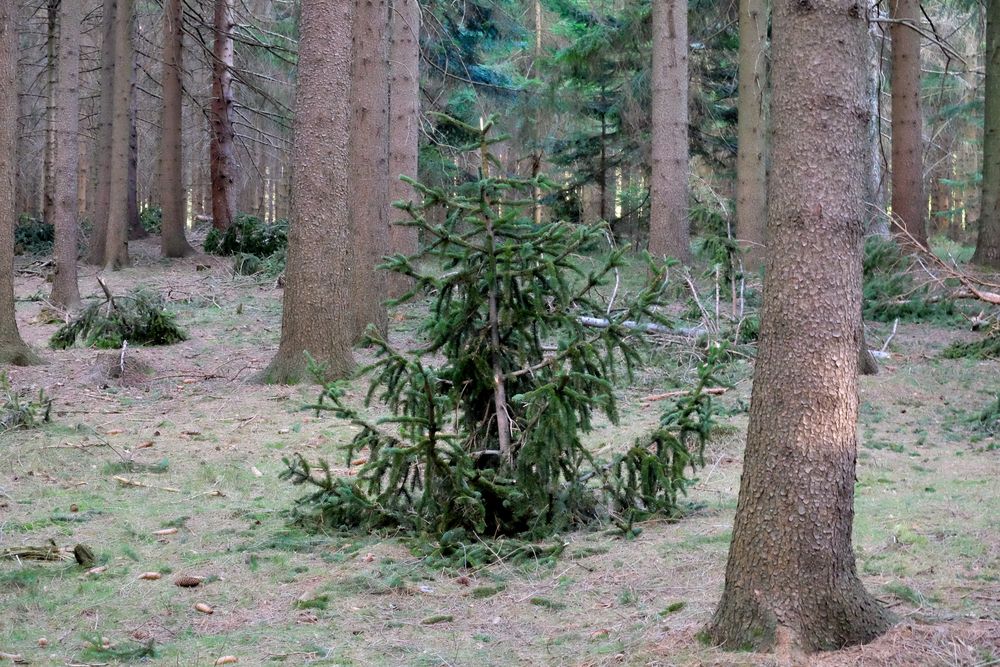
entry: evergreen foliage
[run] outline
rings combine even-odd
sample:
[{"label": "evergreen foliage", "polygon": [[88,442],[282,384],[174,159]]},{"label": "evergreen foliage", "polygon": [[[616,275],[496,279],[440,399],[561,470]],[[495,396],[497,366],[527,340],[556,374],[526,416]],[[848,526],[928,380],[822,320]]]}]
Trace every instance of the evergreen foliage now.
[{"label": "evergreen foliage", "polygon": [[223,231],[213,228],[206,237],[203,246],[206,253],[225,256],[242,254],[253,255],[259,258],[265,258],[279,251],[284,251],[287,247],[288,220],[278,220],[270,224],[263,222],[257,217],[245,214],[239,214],[230,227]]},{"label": "evergreen foliage", "polygon": [[45,394],[44,390],[40,389],[36,397],[30,398],[12,387],[8,374],[4,372],[0,377],[0,433],[14,429],[29,429],[50,421],[51,413],[52,399]]},{"label": "evergreen foliage", "polygon": [[165,310],[162,298],[158,295],[140,288],[127,296],[115,298],[109,296],[105,302],[93,302],[67,323],[58,329],[50,340],[50,346],[55,349],[67,349],[79,340],[83,346],[107,349],[120,348],[126,341],[131,345],[167,345],[187,339],[185,332],[176,324],[174,315]]},{"label": "evergreen foliage", "polygon": [[954,324],[962,322],[961,313],[953,299],[943,298],[931,294],[930,285],[916,283],[910,270],[909,259],[895,242],[878,237],[872,237],[866,241],[863,259],[863,315],[865,319],[882,322],[892,322],[897,319],[904,322],[935,322],[941,324]]},{"label": "evergreen foliage", "polygon": [[998,394],[996,399],[991,403],[977,416],[976,420],[978,429],[988,434],[995,435],[1000,435],[1000,394]]},{"label": "evergreen foliage", "polygon": [[968,342],[955,342],[949,345],[942,353],[945,358],[952,359],[964,358],[979,359],[1000,359],[1000,323],[994,323],[986,333],[984,337],[976,341]]},{"label": "evergreen foliage", "polygon": [[54,242],[54,228],[52,224],[34,218],[27,214],[22,214],[18,219],[14,232],[14,245],[16,255],[24,253],[42,255],[51,254]]},{"label": "evergreen foliage", "polygon": [[[549,187],[546,178],[524,179],[490,176],[499,163],[489,151],[491,120],[482,131],[453,119],[441,119],[478,138],[468,149],[481,153],[481,177],[452,192],[410,181],[423,201],[402,206],[427,242],[418,256],[391,256],[385,268],[411,277],[414,287],[399,300],[404,303],[426,293],[432,295],[431,315],[423,325],[424,343],[413,352],[402,352],[372,331],[368,338],[376,360],[359,374],[371,380],[365,402],[381,401],[392,415],[375,421],[346,402],[346,382],[327,384],[314,408],[331,411],[361,429],[346,451],[348,464],[361,456],[365,461],[354,477],[339,477],[324,460],[315,468],[299,454],[286,461],[285,478],[314,489],[296,502],[295,515],[300,522],[326,527],[396,528],[439,538],[442,549],[471,535],[540,537],[571,525],[615,514],[627,528],[636,515],[656,512],[675,513],[686,467],[701,464],[701,449],[711,424],[711,400],[701,391],[712,378],[714,360],[707,364],[698,387],[672,410],[658,431],[610,463],[596,460],[582,442],[597,412],[617,422],[613,381],[641,361],[625,321],[665,321],[656,311],[665,269],[651,265],[649,282],[629,303],[614,311],[597,292],[624,262],[624,251],[613,251],[591,271],[581,269],[574,255],[603,241],[608,229],[603,225],[578,226],[557,222],[535,225],[526,210],[533,187]],[[579,318],[584,315],[608,316],[608,328],[587,328]],[[443,224],[430,223],[424,213],[440,205],[447,213]]]},{"label": "evergreen foliage", "polygon": [[163,218],[162,208],[158,206],[148,206],[140,212],[139,217],[141,226],[148,232],[152,234],[160,234],[162,227],[162,216]]}]

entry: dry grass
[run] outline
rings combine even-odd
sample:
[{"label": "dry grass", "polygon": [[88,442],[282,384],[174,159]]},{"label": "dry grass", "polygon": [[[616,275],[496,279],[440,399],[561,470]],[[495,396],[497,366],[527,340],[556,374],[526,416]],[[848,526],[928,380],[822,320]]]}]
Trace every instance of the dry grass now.
[{"label": "dry grass", "polygon": [[[169,264],[158,262],[151,242],[133,245],[140,266],[107,276],[116,293],[141,282],[164,292],[192,339],[171,347],[136,350],[153,372],[130,382],[95,382],[91,370],[98,353],[91,350],[44,351],[49,365],[10,371],[14,385],[42,387],[55,398],[54,424],[43,429],[5,435],[0,448],[0,545],[90,543],[107,569],[94,576],[65,565],[0,562],[0,653],[20,654],[34,664],[110,663],[109,654],[84,647],[87,637],[106,636],[114,648],[153,639],[159,655],[150,664],[207,665],[223,654],[239,655],[241,664],[390,665],[765,665],[780,662],[776,657],[725,653],[699,644],[694,635],[711,615],[720,590],[738,483],[745,416],[734,416],[707,453],[709,465],[689,495],[697,509],[680,523],[649,522],[634,541],[599,532],[565,534],[566,554],[553,563],[501,564],[463,574],[432,569],[397,540],[378,536],[308,535],[288,526],[281,513],[299,491],[277,480],[282,456],[295,451],[340,462],[336,448],[351,436],[345,425],[300,410],[314,395],[312,387],[262,387],[245,381],[275,353],[280,327],[280,293],[271,285],[229,276],[228,261],[202,256]],[[864,582],[903,618],[897,628],[873,644],[810,658],[813,665],[990,665],[1000,660],[1000,555],[997,441],[974,431],[964,420],[996,395],[1000,363],[939,360],[936,352],[964,333],[903,325],[893,342],[898,354],[880,376],[865,380],[862,395],[861,447],[855,541]],[[664,386],[654,369],[621,390],[623,426],[600,428],[594,441],[607,450],[624,445],[658,418],[657,406],[642,406],[641,397]],[[56,327],[37,318],[43,302],[20,301],[17,310],[22,333],[39,348]],[[49,289],[39,276],[18,275],[16,291],[21,300]],[[413,330],[413,311],[400,311],[393,319],[397,336]],[[181,574],[207,577],[197,589],[178,588],[172,581]],[[748,396],[748,381],[723,399],[731,406]],[[84,291],[98,294],[91,270],[80,278]],[[212,616],[194,611],[196,601],[214,606]],[[159,581],[138,579],[146,571],[163,572]],[[123,486],[113,477],[123,476],[146,486]],[[179,528],[173,535],[152,535],[168,525]]]}]

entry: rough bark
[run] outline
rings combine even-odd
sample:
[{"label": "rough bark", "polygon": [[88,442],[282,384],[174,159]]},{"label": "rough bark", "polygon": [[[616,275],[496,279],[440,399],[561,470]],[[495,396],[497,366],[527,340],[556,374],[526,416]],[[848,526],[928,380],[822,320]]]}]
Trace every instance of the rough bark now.
[{"label": "rough bark", "polygon": [[114,19],[118,4],[117,0],[103,0],[102,16],[101,69],[100,80],[100,103],[94,165],[96,184],[94,202],[94,211],[87,258],[88,263],[96,265],[103,264],[105,257],[106,235],[110,198],[111,176],[111,142],[114,114],[114,82],[115,42]]},{"label": "rough bark", "polygon": [[41,361],[23,341],[17,329],[13,283],[13,226],[16,219],[15,200],[15,163],[18,115],[17,56],[16,8],[13,0],[1,0],[0,5],[0,364],[27,365]]},{"label": "rough bark", "polygon": [[976,249],[973,258],[974,262],[994,268],[1000,268],[1000,0],[992,0],[988,3],[986,26],[986,54],[985,58],[986,72],[983,159],[982,201]]},{"label": "rough bark", "polygon": [[355,366],[350,346],[355,336],[352,298],[350,221],[348,211],[348,145],[351,123],[350,95],[351,27],[355,8],[353,2],[329,2],[325,0],[302,0],[298,82],[294,123],[292,199],[294,211],[290,222],[281,340],[277,355],[260,378],[268,382],[291,383],[307,378],[306,352],[326,367],[327,378],[345,377]]},{"label": "rough bark", "polygon": [[[865,199],[867,205],[866,218],[868,222],[866,228],[868,233],[885,238],[891,237],[888,217],[886,213],[886,196],[885,155],[882,138],[881,104],[882,88],[882,66],[881,43],[884,39],[884,33],[873,23],[869,30],[868,49],[868,94],[870,113],[868,140],[868,164]],[[868,0],[871,12],[879,12],[879,0]]]},{"label": "rough bark", "polygon": [[389,155],[388,10],[386,0],[356,0],[355,15],[353,19],[353,56],[351,62],[352,102],[352,123],[350,137],[350,204],[354,258],[352,274],[356,304],[353,310],[355,317],[355,333],[360,336],[370,324],[384,335],[388,334],[388,319],[385,304],[388,294],[386,272],[375,268],[388,252],[389,191],[388,164]]},{"label": "rough bark", "polygon": [[163,109],[161,143],[160,180],[159,187],[162,212],[161,239],[161,252],[164,257],[183,257],[194,253],[185,236],[185,211],[184,204],[182,140],[182,87],[183,7],[182,0],[166,0],[164,7],[164,39],[162,80],[163,94]]},{"label": "rough bark", "polygon": [[59,26],[56,95],[54,175],[54,201],[53,219],[55,238],[54,250],[55,270],[50,298],[52,304],[74,311],[80,306],[81,300],[78,286],[77,267],[79,228],[78,221],[79,111],[79,66],[81,23],[81,3],[65,0],[59,3]]},{"label": "rough bark", "polygon": [[139,150],[138,141],[137,121],[136,76],[137,66],[134,51],[133,56],[129,88],[129,152],[127,176],[128,180],[127,193],[127,221],[128,237],[130,241],[148,237],[150,235],[141,224],[139,217],[138,196],[138,154]]},{"label": "rough bark", "polygon": [[763,266],[767,215],[766,122],[767,60],[767,33],[769,21],[768,0],[739,0],[738,145],[736,168],[736,202],[737,234],[744,252],[744,262],[746,270],[757,271]]},{"label": "rough bark", "polygon": [[863,199],[869,109],[866,96],[866,11],[857,0],[780,0],[774,4],[772,31],[773,94],[771,107],[773,130],[765,283],[759,351],[756,362],[744,465],[722,600],[706,632],[713,641],[732,649],[808,651],[833,649],[874,639],[890,625],[889,615],[865,589],[857,575],[851,537],[855,475],[861,300],[861,247],[864,219]]},{"label": "rough bark", "polygon": [[[401,200],[408,201],[415,196],[412,188],[399,179],[402,174],[417,179],[419,127],[419,55],[420,7],[417,0],[393,0],[391,44],[390,49],[390,99],[389,196],[390,202]],[[389,232],[389,252],[411,255],[418,250],[417,228],[398,224],[407,217],[392,207],[390,214],[392,222]],[[412,281],[398,274],[389,276],[389,297],[398,297],[410,288]]]},{"label": "rough bark", "polygon": [[132,32],[132,20],[133,0],[118,0],[114,20],[114,57],[113,98],[114,103],[111,144],[110,183],[104,257],[102,264],[106,269],[117,270],[129,264],[128,245],[128,217],[130,142],[131,126],[130,120],[131,72],[133,59]]},{"label": "rough bark", "polygon": [[60,0],[47,0],[46,77],[46,129],[43,166],[43,218],[45,222],[52,223],[55,216],[55,157],[56,145],[58,60],[59,10]]},{"label": "rough bark", "polygon": [[669,256],[685,261],[690,261],[688,206],[688,61],[687,0],[653,0],[652,18],[653,34],[652,103],[652,158],[649,251],[655,257]]},{"label": "rough bark", "polygon": [[236,211],[236,189],[235,184],[236,168],[233,117],[234,102],[231,71],[234,64],[234,47],[232,32],[234,27],[233,0],[215,0],[214,21],[213,69],[211,114],[212,138],[210,150],[213,227],[224,230],[232,224]]},{"label": "rough bark", "polygon": [[913,28],[920,23],[919,0],[890,0],[890,14],[893,21],[890,28],[892,44],[891,69],[892,93],[892,178],[892,211],[908,234],[902,234],[895,230],[902,243],[909,243],[908,235],[926,247],[927,202],[924,192],[923,157],[923,121],[920,97],[920,34]]}]

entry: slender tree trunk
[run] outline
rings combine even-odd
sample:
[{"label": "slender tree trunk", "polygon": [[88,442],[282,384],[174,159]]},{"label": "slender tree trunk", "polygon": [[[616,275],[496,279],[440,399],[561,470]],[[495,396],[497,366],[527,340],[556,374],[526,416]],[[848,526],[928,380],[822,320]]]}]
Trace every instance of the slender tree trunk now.
[{"label": "slender tree trunk", "polygon": [[[891,24],[892,54],[891,74],[892,80],[892,210],[909,236],[926,247],[927,237],[926,227],[927,201],[924,192],[923,163],[923,121],[920,98],[921,87],[920,70],[920,35],[914,28],[920,23],[919,0],[890,0],[891,17],[895,22]],[[909,239],[895,230],[905,244]]]},{"label": "slender tree trunk", "polygon": [[[870,27],[868,43],[868,70],[869,80],[868,95],[870,114],[869,128],[868,165],[865,197],[866,205],[867,233],[886,238],[891,236],[888,217],[886,213],[886,180],[885,157],[882,138],[881,102],[882,96],[882,67],[881,42],[885,39],[883,30]],[[879,12],[879,0],[868,0],[870,4],[869,12]]]},{"label": "slender tree trunk", "polygon": [[81,7],[79,2],[62,0],[59,4],[58,72],[56,88],[56,126],[54,168],[55,204],[54,213],[55,245],[54,249],[55,271],[50,299],[54,305],[70,310],[78,309],[81,302],[78,285],[77,265],[79,229],[78,218],[79,112],[79,66],[81,23]]},{"label": "slender tree trunk", "polygon": [[[399,179],[402,174],[415,179],[418,175],[419,111],[419,37],[421,18],[418,0],[393,0],[391,20],[390,69],[390,102],[389,201],[408,201],[414,197],[413,188]],[[418,249],[417,228],[400,224],[406,217],[397,209],[391,208],[390,215],[392,220],[389,237],[389,247],[392,254],[413,255]],[[399,297],[412,286],[412,281],[396,273],[389,275],[389,297]]]},{"label": "slender tree trunk", "polygon": [[46,72],[47,76],[46,95],[46,130],[43,169],[43,220],[51,224],[55,217],[55,159],[57,100],[58,60],[59,10],[60,0],[48,0],[47,9]]},{"label": "slender tree trunk", "polygon": [[116,270],[129,264],[128,245],[129,170],[131,125],[130,120],[131,64],[133,60],[132,33],[132,20],[133,0],[118,0],[114,21],[115,34],[113,98],[114,102],[110,170],[110,185],[105,247],[104,268]]},{"label": "slender tree trunk", "polygon": [[[541,172],[544,155],[543,144],[543,113],[540,105],[536,105],[536,109],[532,125],[532,135],[533,151],[531,157],[531,178],[537,178]],[[543,18],[541,0],[534,0],[533,4],[534,16],[534,50],[532,68],[540,68],[543,54],[542,46]],[[536,185],[533,189],[533,222],[537,226],[542,224],[542,189]]]},{"label": "slender tree trunk", "polygon": [[683,261],[690,261],[688,207],[688,65],[687,0],[653,0],[653,64],[651,77],[652,89],[652,157],[649,250],[654,257],[670,256]]},{"label": "slender tree trunk", "polygon": [[324,366],[328,378],[344,378],[355,366],[350,346],[356,335],[353,313],[350,220],[348,210],[349,137],[351,126],[351,26],[356,3],[321,0],[302,0],[294,140],[292,152],[294,213],[290,224],[281,341],[277,355],[261,376],[264,381],[284,383],[298,382],[307,376],[306,352]]},{"label": "slender tree trunk", "polygon": [[977,243],[973,261],[992,268],[1000,268],[1000,0],[990,0],[987,4],[986,35],[986,78],[982,180],[982,200]]},{"label": "slender tree trunk", "polygon": [[215,38],[213,49],[213,72],[211,116],[212,121],[211,162],[211,180],[213,225],[218,229],[226,229],[232,224],[236,211],[236,189],[235,185],[236,169],[234,136],[232,120],[234,102],[231,71],[234,64],[234,47],[232,33],[234,27],[233,10],[233,0],[215,0],[214,22]]},{"label": "slender tree trunk", "polygon": [[133,57],[129,89],[129,144],[127,210],[128,240],[135,240],[148,237],[148,233],[142,225],[139,218],[138,195],[138,147],[136,84],[136,64],[135,53]]},{"label": "slender tree trunk", "polygon": [[14,0],[0,0],[0,363],[18,365],[41,363],[39,359],[23,341],[17,327],[13,286],[13,229],[16,218],[15,201],[15,170],[17,135],[18,101],[17,68],[17,46],[19,41],[16,28],[16,6]]},{"label": "slender tree trunk", "polygon": [[114,85],[115,41],[114,20],[119,0],[103,0],[100,90],[100,103],[94,164],[96,187],[95,199],[88,253],[88,263],[97,265],[104,264],[111,183],[111,142],[114,113]]},{"label": "slender tree trunk", "polygon": [[769,20],[768,0],[739,0],[738,148],[736,167],[736,203],[737,233],[744,251],[745,268],[755,272],[763,266],[767,215],[766,111],[767,71],[767,35]]},{"label": "slender tree trunk", "polygon": [[356,0],[353,28],[352,87],[352,124],[350,138],[350,204],[353,247],[355,259],[353,270],[354,292],[357,304],[353,310],[356,317],[356,334],[360,336],[370,324],[384,335],[388,334],[388,319],[385,303],[388,293],[386,272],[375,268],[388,252],[389,190],[388,168],[389,140],[388,108],[389,100],[388,63],[388,11],[386,0]]},{"label": "slender tree trunk", "polygon": [[861,247],[864,219],[864,188],[869,106],[866,94],[866,12],[863,4],[826,0],[774,4],[772,31],[773,76],[771,177],[769,181],[769,224],[760,344],[756,362],[744,465],[722,600],[707,631],[713,641],[732,649],[815,651],[870,641],[889,628],[890,616],[864,588],[857,575],[851,537],[855,476],[861,300]]},{"label": "slender tree trunk", "polygon": [[161,240],[161,252],[164,257],[183,257],[194,253],[185,236],[185,202],[182,169],[183,161],[182,118],[183,110],[182,99],[183,5],[182,0],[166,0],[164,8],[164,42],[162,79],[163,95],[163,109],[161,143],[160,182],[159,186],[162,211]]}]

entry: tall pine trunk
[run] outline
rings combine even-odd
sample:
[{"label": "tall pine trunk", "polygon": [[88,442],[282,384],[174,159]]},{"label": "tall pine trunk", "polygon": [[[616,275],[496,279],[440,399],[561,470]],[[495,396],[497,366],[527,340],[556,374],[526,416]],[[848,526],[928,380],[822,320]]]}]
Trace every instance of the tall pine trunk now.
[{"label": "tall pine trunk", "polygon": [[294,136],[291,160],[293,170],[292,191],[293,213],[290,224],[280,350],[260,378],[266,382],[293,383],[307,376],[307,353],[324,367],[327,378],[344,378],[354,366],[351,345],[355,337],[354,303],[352,278],[351,225],[348,210],[348,147],[351,124],[351,28],[355,2],[330,2],[326,0],[302,0],[298,82],[295,105]]},{"label": "tall pine trunk", "polygon": [[811,0],[774,3],[772,35],[773,72],[771,177],[769,183],[768,241],[759,351],[756,362],[744,465],[722,599],[707,632],[713,641],[732,649],[815,651],[870,641],[888,629],[890,616],[864,588],[857,574],[851,536],[855,477],[861,301],[861,254],[864,220],[864,187],[869,107],[866,92],[866,9],[854,0]]},{"label": "tall pine trunk", "polygon": [[[398,178],[403,175],[416,179],[418,174],[419,110],[419,37],[421,17],[418,0],[393,0],[391,21],[390,68],[390,100],[389,201],[408,201],[414,197],[413,189]],[[390,209],[391,223],[389,238],[390,253],[412,255],[419,249],[416,227],[399,224],[407,218],[400,210]],[[412,281],[394,272],[389,278],[389,297],[399,297],[408,290]]]},{"label": "tall pine trunk", "polygon": [[56,147],[58,59],[59,21],[60,0],[47,0],[46,79],[46,127],[43,166],[43,219],[48,223],[52,223],[55,217],[55,155]]},{"label": "tall pine trunk", "polygon": [[986,78],[982,181],[982,200],[977,243],[973,261],[994,268],[1000,268],[1000,0],[990,0],[987,4],[986,35]]},{"label": "tall pine trunk", "polygon": [[351,60],[352,104],[352,123],[350,137],[350,206],[354,257],[353,278],[356,306],[353,310],[356,317],[355,332],[360,336],[370,324],[385,336],[388,331],[388,319],[385,304],[388,294],[386,272],[375,268],[388,252],[389,192],[389,153],[388,8],[385,0],[357,0],[352,28],[353,56]]},{"label": "tall pine trunk", "polygon": [[96,183],[93,214],[87,261],[91,264],[99,265],[103,263],[105,258],[106,237],[110,198],[111,176],[111,142],[114,112],[114,87],[115,41],[114,20],[118,4],[117,0],[103,0],[100,87],[100,103],[95,151],[94,170]]},{"label": "tall pine trunk", "polygon": [[233,222],[236,210],[236,188],[235,184],[236,170],[233,116],[234,103],[231,71],[234,65],[234,46],[232,32],[234,27],[233,0],[215,0],[214,17],[214,30],[212,96],[211,111],[212,137],[210,150],[213,227],[226,230]]},{"label": "tall pine trunk", "polygon": [[17,62],[18,58],[17,47],[19,41],[16,28],[16,6],[12,0],[0,0],[0,364],[28,365],[41,362],[23,341],[17,328],[13,284],[14,223],[16,219],[15,198],[15,171],[18,107]]},{"label": "tall pine trunk", "polygon": [[81,3],[64,0],[59,3],[58,70],[56,93],[54,176],[54,218],[55,242],[54,249],[55,271],[50,299],[55,305],[71,310],[77,309],[81,302],[78,284],[77,265],[79,229],[78,218],[79,114],[79,66],[81,23]]},{"label": "tall pine trunk", "polygon": [[183,162],[182,123],[182,93],[183,7],[182,0],[166,0],[164,7],[164,39],[162,79],[163,95],[163,106],[159,192],[162,211],[161,236],[161,252],[164,257],[184,257],[194,252],[185,237],[185,203],[182,172]]},{"label": "tall pine trunk", "polygon": [[925,246],[927,242],[926,222],[927,214],[927,202],[924,192],[923,159],[923,120],[921,108],[920,35],[915,29],[919,23],[919,0],[890,0],[892,52],[891,67],[892,97],[892,210],[905,232],[894,230],[904,244],[912,240]]},{"label": "tall pine trunk", "polygon": [[114,20],[114,40],[113,117],[111,137],[110,183],[104,259],[102,263],[105,268],[116,270],[129,264],[128,246],[129,174],[131,123],[131,65],[133,61],[132,32],[132,20],[133,0],[118,0]]},{"label": "tall pine trunk", "polygon": [[653,0],[652,133],[652,158],[649,251],[655,257],[669,256],[685,261],[690,260],[688,208],[688,65],[687,0]]},{"label": "tall pine trunk", "polygon": [[765,253],[765,231],[767,218],[766,111],[768,83],[767,76],[767,51],[766,44],[769,19],[768,0],[739,0],[738,141],[736,172],[736,203],[737,233],[745,253],[745,265],[748,270],[755,271],[762,267]]}]

